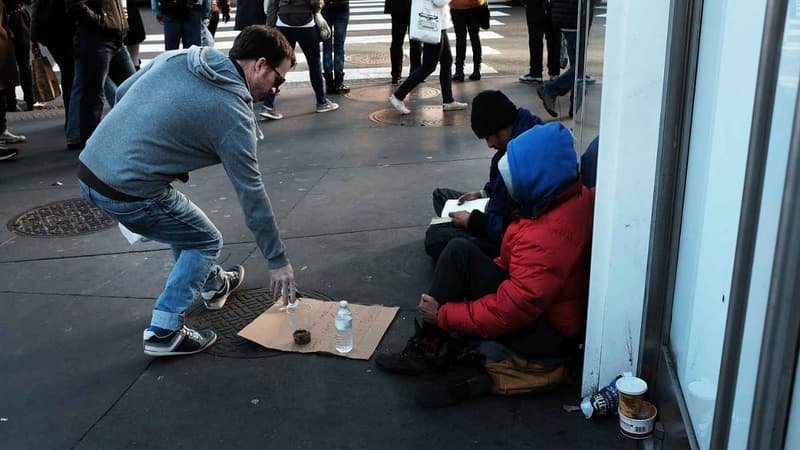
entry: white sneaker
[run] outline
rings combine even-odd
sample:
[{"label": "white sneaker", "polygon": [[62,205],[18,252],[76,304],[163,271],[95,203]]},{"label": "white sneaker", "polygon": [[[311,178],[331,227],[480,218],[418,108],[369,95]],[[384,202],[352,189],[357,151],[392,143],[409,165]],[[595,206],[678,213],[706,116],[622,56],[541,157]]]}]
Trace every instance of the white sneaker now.
[{"label": "white sneaker", "polygon": [[22,135],[15,135],[11,133],[7,128],[0,136],[0,143],[12,144],[15,143],[21,143],[26,141],[26,137]]},{"label": "white sneaker", "polygon": [[393,94],[389,98],[390,105],[399,112],[404,115],[410,114],[411,110],[404,104],[404,101],[400,100]]},{"label": "white sneaker", "polygon": [[274,120],[279,120],[283,118],[283,116],[281,113],[277,112],[275,108],[274,107],[272,108],[264,108],[260,113],[259,111],[259,115],[265,119]]},{"label": "white sneaker", "polygon": [[453,102],[445,103],[443,105],[443,111],[454,111],[463,110],[467,108],[468,104],[456,101],[451,101]]},{"label": "white sneaker", "polygon": [[326,103],[322,104],[318,104],[316,107],[316,112],[318,113],[322,113],[326,112],[333,111],[339,108],[339,104],[327,100]]}]

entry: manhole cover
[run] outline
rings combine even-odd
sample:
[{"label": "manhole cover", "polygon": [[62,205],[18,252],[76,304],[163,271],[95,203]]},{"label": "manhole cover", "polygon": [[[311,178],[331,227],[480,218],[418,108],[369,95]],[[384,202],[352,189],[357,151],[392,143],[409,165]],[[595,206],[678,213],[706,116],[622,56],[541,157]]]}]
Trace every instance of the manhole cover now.
[{"label": "manhole cover", "polygon": [[442,109],[441,105],[431,105],[417,106],[411,105],[412,114],[403,115],[392,108],[385,109],[374,112],[370,115],[370,119],[375,122],[389,125],[410,126],[418,127],[419,126],[435,127],[458,126],[468,123],[468,111],[464,110],[444,113]]},{"label": "manhole cover", "polygon": [[[358,101],[377,102],[388,103],[388,98],[399,86],[387,84],[380,86],[372,86],[354,89],[344,96],[350,99]],[[404,99],[407,101],[411,99],[426,99],[439,96],[440,92],[438,89],[426,86],[418,86]]]},{"label": "manhole cover", "polygon": [[21,234],[38,237],[66,237],[87,234],[100,231],[115,226],[115,221],[100,210],[89,205],[80,198],[75,198],[54,202],[25,211],[9,222],[8,227],[11,231]]},{"label": "manhole cover", "polygon": [[350,64],[357,65],[389,66],[391,64],[390,55],[385,52],[381,53],[363,53],[347,54],[345,57],[345,61]]},{"label": "manhole cover", "polygon": [[[205,352],[218,356],[236,358],[260,358],[272,356],[282,353],[276,350],[271,350],[238,336],[237,333],[274,304],[268,287],[231,293],[224,306],[220,311],[208,311],[202,302],[198,302],[187,311],[186,316],[187,325],[195,329],[212,328],[218,335],[218,341]],[[310,290],[298,290],[299,296],[331,301],[335,300],[322,292]]]}]

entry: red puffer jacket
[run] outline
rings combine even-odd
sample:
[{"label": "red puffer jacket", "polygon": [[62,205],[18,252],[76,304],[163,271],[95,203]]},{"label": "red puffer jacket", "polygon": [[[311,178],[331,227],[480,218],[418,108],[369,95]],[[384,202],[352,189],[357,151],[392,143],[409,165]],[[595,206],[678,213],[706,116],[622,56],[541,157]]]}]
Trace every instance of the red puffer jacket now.
[{"label": "red puffer jacket", "polygon": [[490,294],[468,303],[447,302],[439,308],[438,323],[442,329],[485,338],[495,338],[522,329],[543,315],[552,326],[568,337],[580,337],[584,332],[587,306],[594,195],[578,180],[555,198],[551,208],[536,219],[520,218],[510,224],[503,237],[500,256],[493,261],[509,273],[510,278],[502,282],[496,293]]}]

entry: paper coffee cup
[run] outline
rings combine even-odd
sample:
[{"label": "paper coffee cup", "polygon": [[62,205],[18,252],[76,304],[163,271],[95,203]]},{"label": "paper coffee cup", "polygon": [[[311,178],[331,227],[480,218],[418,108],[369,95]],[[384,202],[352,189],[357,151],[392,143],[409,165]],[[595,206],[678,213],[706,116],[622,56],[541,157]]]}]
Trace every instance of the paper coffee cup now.
[{"label": "paper coffee cup", "polygon": [[623,377],[618,379],[616,383],[619,401],[619,412],[630,418],[638,418],[644,398],[644,396],[648,389],[647,384],[644,380],[626,373]]}]

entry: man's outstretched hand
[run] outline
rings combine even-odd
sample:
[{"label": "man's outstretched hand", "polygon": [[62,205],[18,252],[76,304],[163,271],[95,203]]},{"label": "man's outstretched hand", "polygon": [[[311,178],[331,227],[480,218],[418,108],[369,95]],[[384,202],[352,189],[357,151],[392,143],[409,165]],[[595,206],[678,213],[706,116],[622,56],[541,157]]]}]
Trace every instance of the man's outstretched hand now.
[{"label": "man's outstretched hand", "polygon": [[283,297],[284,305],[288,304],[289,300],[296,298],[296,285],[292,265],[290,263],[278,269],[270,269],[270,288],[272,293],[273,299],[277,300],[281,296]]}]

